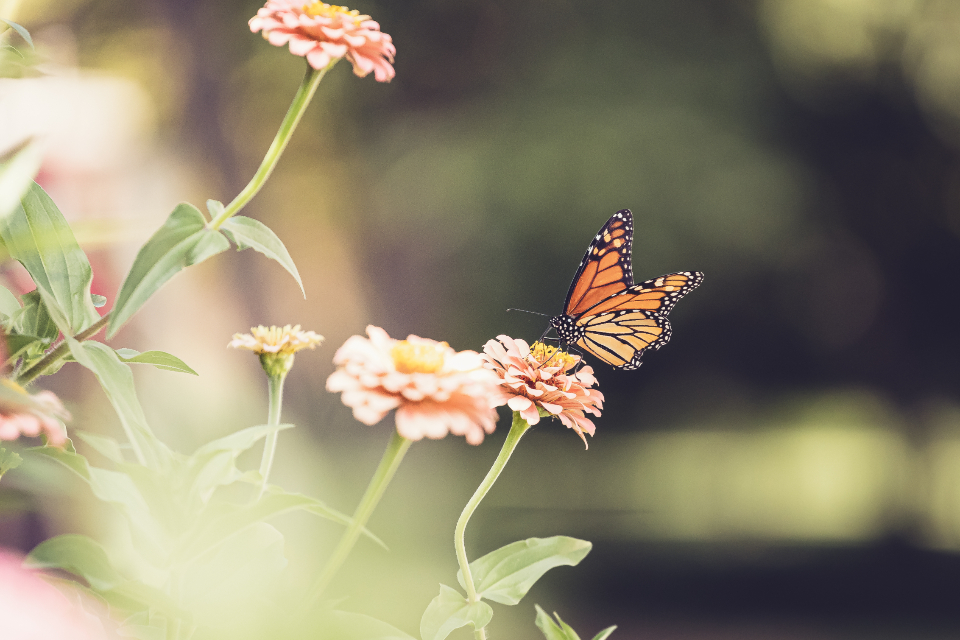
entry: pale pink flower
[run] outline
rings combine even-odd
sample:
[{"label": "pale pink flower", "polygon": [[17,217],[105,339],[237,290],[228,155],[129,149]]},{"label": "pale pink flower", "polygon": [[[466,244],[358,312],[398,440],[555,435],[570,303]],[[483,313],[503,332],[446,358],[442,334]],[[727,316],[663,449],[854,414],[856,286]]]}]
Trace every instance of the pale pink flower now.
[{"label": "pale pink flower", "polygon": [[345,7],[318,2],[306,3],[301,0],[269,0],[249,22],[251,32],[259,31],[274,46],[288,45],[291,53],[304,57],[313,69],[321,70],[333,61],[345,57],[350,61],[357,76],[364,77],[372,71],[377,81],[388,82],[396,75],[392,63],[396,52],[391,36],[380,31],[380,25],[368,16]]},{"label": "pale pink flower", "polygon": [[383,329],[371,325],[366,328],[368,339],[358,335],[350,337],[335,354],[334,362],[339,368],[327,379],[326,388],[332,392],[341,392],[343,403],[352,408],[354,417],[363,424],[372,425],[382,420],[389,411],[396,409],[396,427],[400,435],[411,440],[445,437],[448,433],[463,435],[469,444],[480,444],[485,435],[493,432],[497,416],[494,407],[506,401],[500,399],[497,376],[485,368],[482,356],[474,351],[454,351],[448,344],[411,335],[404,341],[393,340]]},{"label": "pale pink flower", "polygon": [[0,385],[0,440],[15,440],[22,436],[34,437],[44,434],[49,444],[59,446],[66,442],[65,429],[61,421],[70,419],[70,415],[56,396],[50,391],[44,391],[31,395],[18,385],[7,379],[2,379]]},{"label": "pale pink flower", "polygon": [[108,637],[100,620],[81,605],[79,594],[73,591],[71,599],[40,577],[37,572],[23,567],[21,558],[0,549],[0,630],[0,637],[12,640],[104,640]]},{"label": "pale pink flower", "polygon": [[313,349],[324,341],[324,337],[312,331],[301,331],[301,325],[287,325],[283,327],[274,326],[266,327],[262,325],[251,328],[251,334],[235,333],[227,348],[248,349],[258,354],[271,353],[293,354],[305,348]]},{"label": "pale pink flower", "polygon": [[598,390],[590,388],[597,383],[591,367],[583,366],[579,370],[571,371],[581,359],[538,342],[531,347],[523,340],[501,335],[484,344],[486,366],[497,374],[500,380],[500,389],[506,403],[513,411],[517,412],[532,426],[540,421],[540,409],[557,418],[566,426],[574,430],[588,447],[584,432],[594,436],[596,426],[584,414],[601,415],[603,396]]}]

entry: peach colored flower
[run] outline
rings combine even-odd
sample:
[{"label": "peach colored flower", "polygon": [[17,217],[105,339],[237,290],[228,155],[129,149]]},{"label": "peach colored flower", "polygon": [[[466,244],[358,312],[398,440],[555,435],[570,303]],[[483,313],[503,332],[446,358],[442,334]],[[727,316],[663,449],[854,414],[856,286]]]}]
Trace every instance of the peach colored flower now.
[{"label": "peach colored flower", "polygon": [[235,333],[227,348],[248,349],[258,354],[269,353],[280,353],[293,354],[303,349],[313,349],[324,341],[324,337],[312,331],[301,331],[301,324],[281,327],[274,326],[268,327],[263,326],[253,327],[250,334]]},{"label": "peach colored flower", "polygon": [[557,418],[566,426],[574,430],[588,447],[584,432],[594,436],[595,426],[585,413],[601,416],[603,396],[598,390],[590,388],[597,383],[591,367],[585,366],[574,372],[570,372],[581,359],[538,342],[531,347],[523,340],[501,335],[484,344],[485,366],[497,373],[500,380],[500,388],[507,405],[533,426],[540,421],[540,409]]},{"label": "peach colored flower", "polygon": [[37,572],[23,567],[21,558],[0,549],[0,619],[2,626],[1,638],[39,640],[105,640],[107,636],[101,621],[82,606],[76,593],[70,598],[43,579]]},{"label": "peach colored flower", "polygon": [[288,45],[291,53],[306,58],[311,67],[318,70],[325,68],[333,61],[345,57],[350,61],[357,76],[364,77],[372,71],[379,82],[388,82],[396,75],[392,63],[396,52],[391,36],[380,31],[380,25],[368,16],[342,6],[330,5],[321,2],[305,3],[301,0],[269,0],[249,22],[251,32],[259,31],[274,46]]},{"label": "peach colored flower", "polygon": [[474,351],[455,352],[448,344],[411,335],[404,341],[393,340],[383,329],[371,325],[366,328],[368,339],[358,335],[350,337],[335,354],[334,362],[339,368],[327,379],[326,388],[332,392],[342,392],[342,402],[352,408],[355,419],[368,425],[376,424],[391,410],[396,409],[396,427],[400,435],[411,440],[445,437],[449,433],[465,436],[468,443],[479,444],[486,434],[493,433],[497,416],[494,407],[504,403],[499,394],[497,376],[485,368],[482,356]]},{"label": "peach colored flower", "polygon": [[44,434],[49,444],[59,446],[66,442],[66,433],[61,420],[70,420],[70,414],[66,411],[56,395],[49,391],[42,391],[33,395],[28,394],[22,387],[7,379],[2,379],[0,385],[0,440],[14,440],[22,436],[34,437]]}]

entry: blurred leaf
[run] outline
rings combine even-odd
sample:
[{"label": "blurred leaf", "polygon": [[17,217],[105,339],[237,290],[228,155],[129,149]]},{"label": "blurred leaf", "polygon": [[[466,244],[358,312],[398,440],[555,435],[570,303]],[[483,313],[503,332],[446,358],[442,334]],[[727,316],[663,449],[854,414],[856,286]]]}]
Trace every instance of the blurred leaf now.
[{"label": "blurred leaf", "polygon": [[[470,563],[478,595],[501,604],[516,605],[539,578],[549,569],[559,566],[572,566],[577,564],[588,554],[592,547],[590,542],[564,536],[557,536],[549,538],[533,538],[509,544]],[[458,572],[458,581],[464,586],[462,572]]]},{"label": "blurred leaf", "polygon": [[481,601],[471,604],[457,591],[441,583],[440,588],[440,594],[432,600],[425,611],[421,620],[420,629],[422,640],[443,640],[454,630],[472,623],[474,629],[480,629],[486,626],[492,618],[493,612],[489,605]]},{"label": "blurred leaf", "polygon": [[183,576],[183,598],[205,623],[218,627],[230,624],[234,625],[255,617],[267,594],[272,590],[287,562],[283,554],[283,536],[277,529],[265,523],[259,523],[233,536],[204,557],[188,565]]},{"label": "blurred leaf", "polygon": [[318,637],[340,640],[415,640],[413,637],[386,623],[366,615],[348,612],[330,610],[320,615],[318,621],[311,626],[312,633],[316,633]]},{"label": "blurred leaf", "polygon": [[26,367],[34,361],[40,359],[50,342],[32,335],[25,335],[11,334],[6,336],[6,341],[8,361],[12,361],[24,356]]},{"label": "blurred leaf", "polygon": [[[39,169],[42,159],[41,145],[33,139],[28,139],[0,158],[0,218],[4,217],[18,206],[21,198],[30,186]],[[22,59],[20,52],[11,47]]]},{"label": "blurred leaf", "polygon": [[116,588],[123,582],[123,578],[112,566],[105,551],[101,545],[89,537],[77,534],[65,534],[46,540],[32,550],[25,560],[27,566],[44,569],[54,568],[63,570],[84,579],[96,591],[104,591]]},{"label": "blurred leaf", "polygon": [[[272,491],[263,495],[256,503],[242,506],[232,505],[222,505],[223,509],[218,512],[207,510],[197,527],[197,531],[187,545],[177,554],[179,561],[186,562],[209,551],[230,537],[247,528],[281,514],[296,511],[305,511],[325,518],[346,526],[352,521],[350,517],[327,506],[320,500],[296,493],[287,493],[272,487]],[[364,528],[363,533],[382,547],[387,548],[377,537]]]},{"label": "blurred leaf", "polygon": [[21,306],[15,295],[5,287],[0,286],[0,316],[8,318],[21,309]]},{"label": "blurred leaf", "polygon": [[137,640],[166,640],[167,636],[166,627],[159,627],[141,624],[124,624],[118,628],[116,632],[118,636],[129,638],[134,638]]},{"label": "blurred leaf", "polygon": [[112,462],[120,464],[125,462],[122,447],[118,441],[112,438],[92,433],[75,430],[74,432],[83,442]]},{"label": "blurred leaf", "polygon": [[[557,620],[565,627],[560,626],[538,605],[534,605],[537,613],[535,621],[536,626],[542,631],[547,640],[580,640],[579,636],[562,621],[556,613]],[[566,630],[569,629],[569,634]]]},{"label": "blurred leaf", "polygon": [[22,458],[15,452],[0,448],[0,478],[9,471],[18,467],[22,463]]},{"label": "blurred leaf", "polygon": [[55,204],[39,185],[33,183],[21,199],[20,206],[14,208],[12,213],[0,219],[0,235],[10,255],[24,266],[33,280],[52,319],[65,334],[74,335],[100,319],[91,299],[90,287],[93,273],[86,256],[77,243],[70,227]]},{"label": "blurred leaf", "polygon": [[187,203],[181,203],[173,211],[165,222],[140,250],[117,296],[108,329],[107,338],[112,337],[119,329],[158,289],[177,273],[187,267],[201,262],[229,248],[229,241],[220,232],[206,228],[203,216],[198,209]]},{"label": "blurred leaf", "polygon": [[235,464],[237,457],[267,435],[276,431],[292,428],[293,424],[283,424],[273,426],[263,425],[246,428],[201,446],[189,459],[187,464],[190,470],[190,476],[186,481],[192,493],[196,494],[202,502],[207,502],[215,489],[221,485],[228,484],[236,480],[239,474]]},{"label": "blurred leaf", "polygon": [[217,200],[211,199],[206,200],[207,209],[212,219],[216,218],[224,211],[224,207],[223,203]]},{"label": "blurred leaf", "polygon": [[615,624],[599,632],[592,640],[606,640],[613,632],[617,627]]},{"label": "blurred leaf", "polygon": [[71,353],[77,362],[95,374],[118,415],[135,453],[139,451],[138,460],[141,455],[149,467],[158,468],[169,463],[173,453],[157,439],[150,429],[136,395],[132,373],[127,365],[122,363],[112,348],[95,341],[80,342],[67,338]]},{"label": "blurred leaf", "polygon": [[166,352],[154,350],[142,353],[126,348],[123,348],[114,350],[122,362],[127,363],[135,363],[150,364],[159,369],[178,372],[188,373],[194,375],[198,375],[195,371],[178,358]]},{"label": "blurred leaf", "polygon": [[67,444],[63,449],[56,447],[32,447],[26,450],[26,452],[43,456],[49,458],[58,462],[72,471],[89,483],[90,479],[89,466],[86,458],[76,453],[71,442],[68,438]]},{"label": "blurred leaf", "polygon": [[241,216],[233,216],[222,224],[221,229],[237,246],[238,250],[250,248],[281,264],[296,280],[305,299],[305,292],[300,275],[288,251],[277,235],[265,225],[257,220]]},{"label": "blurred leaf", "polygon": [[36,337],[43,340],[48,344],[52,343],[59,334],[59,329],[51,317],[48,307],[44,303],[39,292],[35,290],[21,295],[23,304],[22,308],[10,317],[10,327],[12,332]]},{"label": "blurred leaf", "polygon": [[10,27],[16,31],[27,43],[31,48],[34,48],[33,42],[29,32],[26,28],[19,24],[6,19],[0,18],[0,22],[6,23]]}]

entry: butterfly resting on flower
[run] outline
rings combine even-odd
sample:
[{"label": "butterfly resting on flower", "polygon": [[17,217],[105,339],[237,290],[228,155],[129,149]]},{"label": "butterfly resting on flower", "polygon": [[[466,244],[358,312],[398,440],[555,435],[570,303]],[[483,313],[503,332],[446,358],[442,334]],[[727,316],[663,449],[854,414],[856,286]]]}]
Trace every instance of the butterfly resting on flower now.
[{"label": "butterfly resting on flower", "polygon": [[561,344],[574,345],[618,369],[633,370],[640,366],[643,353],[648,349],[658,349],[669,341],[672,331],[667,314],[680,299],[701,284],[704,275],[699,272],[676,272],[637,284],[633,283],[631,256],[633,233],[633,214],[627,209],[616,212],[602,227],[589,246],[570,285],[561,314],[551,318],[550,325],[555,329]]}]

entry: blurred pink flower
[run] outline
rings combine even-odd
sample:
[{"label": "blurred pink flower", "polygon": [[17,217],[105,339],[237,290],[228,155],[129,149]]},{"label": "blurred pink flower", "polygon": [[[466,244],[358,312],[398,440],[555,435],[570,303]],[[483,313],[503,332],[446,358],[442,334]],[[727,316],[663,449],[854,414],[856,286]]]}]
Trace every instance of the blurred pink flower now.
[{"label": "blurred pink flower", "polygon": [[500,377],[500,389],[506,403],[512,410],[517,412],[532,426],[539,422],[541,408],[577,433],[588,447],[584,432],[594,436],[596,426],[585,416],[585,412],[599,417],[604,395],[592,388],[597,382],[591,367],[585,366],[574,372],[568,372],[580,362],[580,358],[537,342],[531,347],[523,340],[501,335],[484,344],[486,366]]},{"label": "blurred pink flower", "polygon": [[102,624],[98,618],[84,609],[78,601],[70,598],[40,577],[38,573],[23,567],[21,558],[0,549],[0,637],[12,640],[105,640],[107,635]]},{"label": "blurred pink flower", "polygon": [[449,433],[465,436],[469,444],[480,444],[485,435],[493,432],[497,416],[494,407],[503,404],[498,389],[496,375],[484,368],[482,356],[474,351],[455,352],[448,344],[411,335],[404,341],[393,340],[383,329],[370,325],[366,330],[369,339],[358,335],[350,337],[335,354],[334,362],[339,368],[327,379],[326,388],[332,392],[342,392],[342,402],[353,409],[354,418],[368,425],[377,424],[391,409],[396,409],[396,427],[400,435],[411,440],[445,437]]},{"label": "blurred pink flower", "polygon": [[305,3],[301,0],[269,0],[249,22],[252,32],[260,31],[271,44],[277,46],[288,45],[291,53],[306,58],[311,67],[318,70],[325,68],[331,61],[345,57],[352,63],[355,74],[363,78],[372,71],[379,82],[388,82],[396,75],[392,64],[396,52],[391,36],[380,31],[380,25],[368,16],[342,6],[331,5],[321,2]]},{"label": "blurred pink flower", "polygon": [[60,447],[66,440],[66,434],[61,420],[70,420],[70,414],[66,411],[56,395],[49,391],[44,391],[31,395],[18,385],[7,379],[2,379],[0,383],[0,440],[14,440],[22,436],[35,437],[42,434],[46,436],[49,444]]}]

